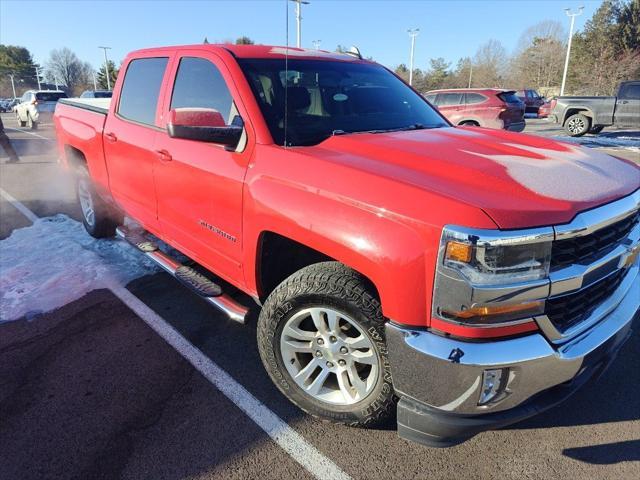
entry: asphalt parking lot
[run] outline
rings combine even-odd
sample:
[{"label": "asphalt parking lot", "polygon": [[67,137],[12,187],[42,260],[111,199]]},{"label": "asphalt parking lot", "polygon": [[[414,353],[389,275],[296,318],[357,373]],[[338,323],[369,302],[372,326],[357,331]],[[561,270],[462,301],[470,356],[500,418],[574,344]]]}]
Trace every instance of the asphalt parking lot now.
[{"label": "asphalt parking lot", "polygon": [[[577,393],[570,401],[535,418],[498,431],[486,432],[459,446],[446,449],[430,449],[399,439],[393,424],[377,430],[359,430],[316,421],[292,406],[272,385],[260,363],[255,338],[256,307],[252,308],[247,325],[232,323],[162,272],[143,275],[127,284],[95,281],[84,293],[51,312],[30,311],[17,321],[0,323],[0,479],[88,478],[223,479],[266,478],[442,479],[461,478],[592,478],[623,479],[640,478],[640,334],[635,333],[606,374]],[[105,250],[88,243],[70,245],[77,237],[61,236],[52,242],[40,236],[23,245],[15,241],[17,235],[38,227],[44,219],[61,222],[60,214],[79,220],[71,181],[56,163],[54,132],[47,124],[35,132],[18,129],[10,115],[2,114],[7,132],[23,161],[9,166],[0,151],[0,258],[18,254],[28,258],[33,249],[44,250],[52,265],[72,247],[91,252],[99,263]],[[586,144],[640,163],[640,132],[605,131],[603,146],[584,136]],[[531,120],[526,132],[548,136],[563,135],[557,128],[542,120]],[[48,280],[52,288],[66,288],[63,275]],[[8,290],[13,280],[0,272],[0,290]],[[618,148],[615,138],[632,139]],[[234,293],[250,306],[252,300]],[[75,262],[63,268],[80,268]],[[31,268],[46,270],[43,264]]]}]

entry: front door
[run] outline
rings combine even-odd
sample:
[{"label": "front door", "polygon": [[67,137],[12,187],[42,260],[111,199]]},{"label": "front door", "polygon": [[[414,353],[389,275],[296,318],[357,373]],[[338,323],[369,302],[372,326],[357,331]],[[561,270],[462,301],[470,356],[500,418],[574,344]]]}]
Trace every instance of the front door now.
[{"label": "front door", "polygon": [[[154,176],[158,193],[158,214],[163,237],[190,256],[224,278],[231,281],[242,278],[241,263],[242,225],[242,190],[249,156],[250,144],[245,126],[245,132],[238,148],[232,152],[220,144],[169,137],[166,130],[158,134],[155,150],[161,154],[157,158]],[[223,62],[213,53],[181,51],[176,58],[172,75],[175,79],[172,92],[167,91],[165,97],[164,119],[168,118],[168,110],[180,108],[202,108],[218,110],[228,125],[232,122],[235,116],[240,114],[229,74]]]},{"label": "front door", "polygon": [[110,188],[114,198],[127,214],[139,222],[146,228],[158,232],[157,201],[153,178],[153,168],[157,157],[154,147],[159,130],[156,119],[160,94],[169,59],[164,57],[133,59],[126,67],[126,72],[117,104],[107,119],[104,130],[104,148],[109,176]]}]

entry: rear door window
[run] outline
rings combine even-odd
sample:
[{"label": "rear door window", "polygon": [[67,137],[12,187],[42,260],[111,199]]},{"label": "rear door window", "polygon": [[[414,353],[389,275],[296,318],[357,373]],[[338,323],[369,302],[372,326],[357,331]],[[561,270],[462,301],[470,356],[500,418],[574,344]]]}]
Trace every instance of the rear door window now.
[{"label": "rear door window", "polygon": [[438,95],[438,106],[448,106],[459,105],[463,103],[463,93],[445,93]]},{"label": "rear door window", "polygon": [[154,125],[159,94],[168,61],[167,56],[157,58],[143,58],[134,60],[129,63],[123,83],[118,110],[118,114],[126,119],[148,125]]},{"label": "rear door window", "polygon": [[515,93],[516,92],[510,91],[506,91],[508,92],[502,92],[497,94],[498,98],[502,100],[507,103],[513,104],[517,104],[521,103],[521,101]]},{"label": "rear door window", "polygon": [[633,83],[624,85],[620,93],[620,98],[625,99],[632,99],[636,100],[640,99],[640,83]]}]

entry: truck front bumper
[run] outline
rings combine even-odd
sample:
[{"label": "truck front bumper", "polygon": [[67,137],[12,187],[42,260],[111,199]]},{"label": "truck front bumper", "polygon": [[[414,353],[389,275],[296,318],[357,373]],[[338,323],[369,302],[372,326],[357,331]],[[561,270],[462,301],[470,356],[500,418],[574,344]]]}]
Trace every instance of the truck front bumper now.
[{"label": "truck front bumper", "polygon": [[[640,305],[640,276],[636,268],[629,272],[631,283],[620,303],[596,325],[561,345],[554,345],[540,333],[505,340],[488,342],[472,342],[441,336],[428,331],[412,329],[388,323],[386,329],[387,342],[395,391],[401,398],[398,406],[398,432],[401,437],[431,446],[449,446],[462,442],[483,431],[498,428],[523,420],[557,404],[569,396],[588,380],[604,371],[631,334],[633,321],[638,316]],[[488,383],[496,375],[500,376],[500,384],[490,401],[482,403],[483,393],[487,391]]]}]

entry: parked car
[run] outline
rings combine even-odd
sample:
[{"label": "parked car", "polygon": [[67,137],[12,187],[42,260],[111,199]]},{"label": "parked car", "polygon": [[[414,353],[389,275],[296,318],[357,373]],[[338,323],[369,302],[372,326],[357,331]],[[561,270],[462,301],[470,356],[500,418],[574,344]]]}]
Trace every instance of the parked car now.
[{"label": "parked car", "polygon": [[525,105],[525,113],[539,114],[539,109],[545,102],[544,97],[540,96],[536,90],[532,89],[523,89],[516,92],[518,97]]},{"label": "parked car", "polygon": [[80,98],[111,98],[112,96],[112,91],[104,90],[86,90],[81,94]]},{"label": "parked car", "polygon": [[525,129],[524,110],[524,104],[519,100],[514,91],[486,88],[488,89],[447,89],[430,91],[425,94],[426,99],[436,106],[441,113],[451,122],[456,125],[478,126],[520,132]]},{"label": "parked car", "polygon": [[616,96],[604,97],[595,97],[561,96],[557,98],[550,118],[564,127],[568,134],[572,136],[581,136],[587,133],[598,133],[608,126],[630,127],[635,128],[640,127],[640,80],[621,82],[618,88]]},{"label": "parked car", "polygon": [[37,129],[39,123],[51,121],[58,100],[67,96],[63,91],[53,90],[29,90],[23,94],[15,109],[16,118],[19,126],[23,127],[27,126],[31,129]]},{"label": "parked car", "polygon": [[[504,131],[454,127],[423,98],[386,68],[354,55],[297,49],[292,56],[284,46],[202,45],[146,49],[127,55],[110,100],[61,99],[53,117],[62,164],[77,173],[78,200],[87,232],[97,238],[119,235],[232,320],[244,322],[249,307],[222,287],[218,276],[256,300],[258,347],[265,369],[284,396],[313,416],[353,426],[374,426],[393,418],[395,408],[400,436],[437,447],[459,443],[482,431],[516,422],[555,405],[606,368],[629,336],[640,301],[640,169],[634,164],[569,143]],[[476,94],[498,110],[511,108],[513,92],[486,90],[456,93],[461,96]],[[206,274],[181,263],[162,242],[197,260]]]}]

